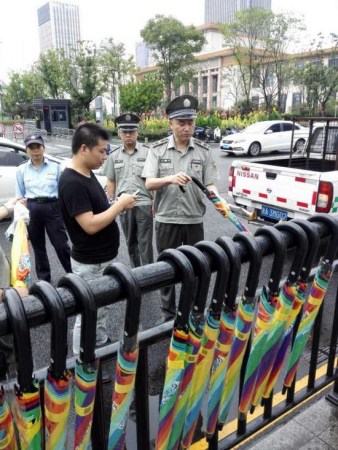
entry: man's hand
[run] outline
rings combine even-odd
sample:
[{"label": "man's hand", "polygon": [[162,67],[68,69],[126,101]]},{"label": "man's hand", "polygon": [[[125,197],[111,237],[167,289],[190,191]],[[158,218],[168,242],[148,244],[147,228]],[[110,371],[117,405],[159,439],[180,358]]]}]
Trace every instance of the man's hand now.
[{"label": "man's hand", "polygon": [[123,211],[127,211],[125,210],[131,209],[135,206],[137,197],[137,194],[130,194],[122,193],[117,199],[117,203],[121,206],[122,210]]},{"label": "man's hand", "polygon": [[185,173],[184,172],[180,172],[172,176],[171,177],[171,184],[174,184],[180,186],[185,186],[190,182],[192,181],[191,177]]}]

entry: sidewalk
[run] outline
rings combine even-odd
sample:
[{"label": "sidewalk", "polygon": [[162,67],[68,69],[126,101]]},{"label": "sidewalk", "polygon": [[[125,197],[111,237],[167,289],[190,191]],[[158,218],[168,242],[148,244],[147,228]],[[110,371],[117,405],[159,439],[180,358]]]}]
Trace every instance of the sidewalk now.
[{"label": "sidewalk", "polygon": [[276,422],[267,427],[257,436],[247,440],[234,448],[244,450],[248,449],[253,450],[332,450],[338,449],[338,408],[324,397],[332,391],[332,385],[327,390],[322,391],[306,401],[293,410],[283,416]]}]

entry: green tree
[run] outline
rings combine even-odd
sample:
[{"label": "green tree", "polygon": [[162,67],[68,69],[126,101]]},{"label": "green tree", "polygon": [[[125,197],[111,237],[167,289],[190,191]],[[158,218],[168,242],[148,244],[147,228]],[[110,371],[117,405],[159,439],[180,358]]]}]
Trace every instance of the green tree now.
[{"label": "green tree", "polygon": [[36,65],[37,70],[41,73],[42,79],[47,89],[47,95],[52,98],[57,99],[64,97],[65,85],[65,75],[64,66],[62,63],[62,54],[59,50],[51,49],[44,53],[40,53],[39,59]]},{"label": "green tree", "polygon": [[130,82],[120,87],[120,105],[122,111],[126,111],[133,112],[140,115],[144,112],[151,112],[160,106],[162,102],[164,86],[163,81],[154,75],[150,75],[137,82]]},{"label": "green tree", "polygon": [[205,41],[203,34],[193,26],[186,26],[176,19],[170,16],[156,15],[154,19],[150,19],[140,33],[145,42],[153,52],[153,56],[159,69],[159,73],[165,85],[166,101],[170,100],[172,95],[173,89],[176,85],[186,78],[187,74],[189,79],[191,79],[191,64],[196,61],[194,54],[200,52]]}]

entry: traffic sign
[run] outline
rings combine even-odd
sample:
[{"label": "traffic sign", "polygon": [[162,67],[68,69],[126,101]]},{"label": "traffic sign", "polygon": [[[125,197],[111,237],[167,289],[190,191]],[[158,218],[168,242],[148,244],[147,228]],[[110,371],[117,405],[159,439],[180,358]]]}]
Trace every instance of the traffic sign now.
[{"label": "traffic sign", "polygon": [[20,135],[24,133],[24,125],[22,123],[18,122],[17,122],[13,124],[13,133],[16,135]]},{"label": "traffic sign", "polygon": [[5,134],[6,130],[6,126],[4,124],[0,123],[0,134]]}]

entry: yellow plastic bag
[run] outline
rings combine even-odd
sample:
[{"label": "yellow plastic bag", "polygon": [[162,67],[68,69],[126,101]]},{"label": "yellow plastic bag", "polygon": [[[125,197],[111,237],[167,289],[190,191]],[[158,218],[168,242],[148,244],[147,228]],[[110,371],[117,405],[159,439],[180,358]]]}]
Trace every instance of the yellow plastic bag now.
[{"label": "yellow plastic bag", "polygon": [[22,218],[17,221],[15,227],[11,251],[11,287],[26,287],[30,281],[31,277],[31,266],[27,234],[27,227],[25,222]]}]

